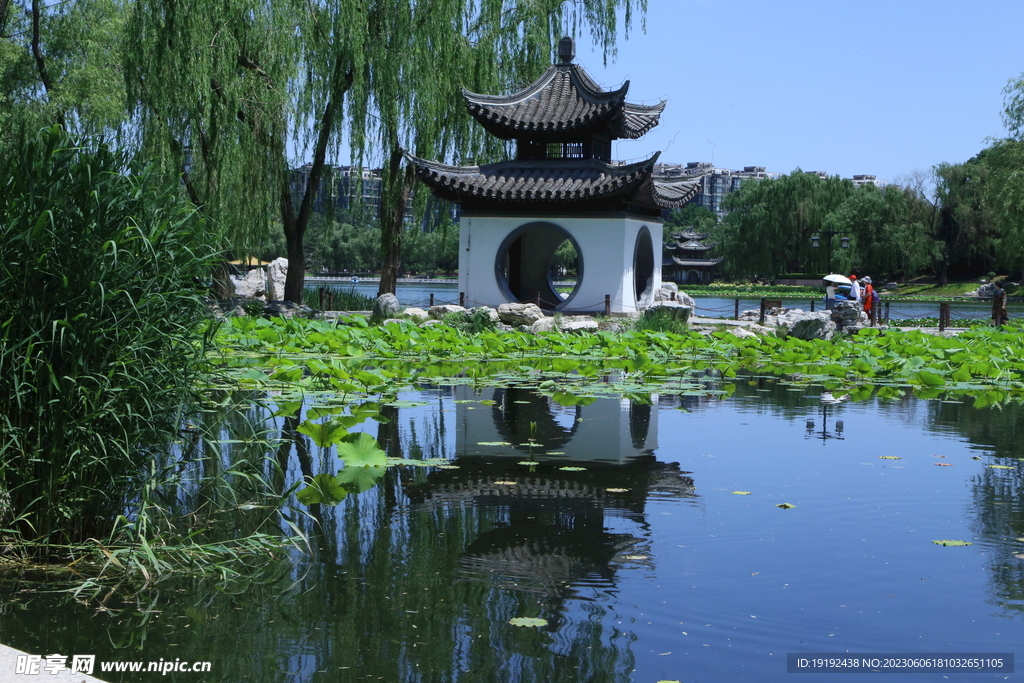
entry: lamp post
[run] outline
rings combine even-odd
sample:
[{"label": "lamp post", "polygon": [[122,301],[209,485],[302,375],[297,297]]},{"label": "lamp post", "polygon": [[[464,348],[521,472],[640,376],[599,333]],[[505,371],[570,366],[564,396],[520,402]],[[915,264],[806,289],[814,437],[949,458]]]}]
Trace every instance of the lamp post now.
[{"label": "lamp post", "polygon": [[832,252],[832,238],[838,235],[842,236],[840,242],[840,247],[844,249],[849,249],[850,237],[843,231],[838,231],[831,229],[817,232],[811,236],[811,244],[814,249],[820,247],[822,236],[827,240],[828,253],[827,258],[827,265],[828,273],[832,272],[831,264]]}]

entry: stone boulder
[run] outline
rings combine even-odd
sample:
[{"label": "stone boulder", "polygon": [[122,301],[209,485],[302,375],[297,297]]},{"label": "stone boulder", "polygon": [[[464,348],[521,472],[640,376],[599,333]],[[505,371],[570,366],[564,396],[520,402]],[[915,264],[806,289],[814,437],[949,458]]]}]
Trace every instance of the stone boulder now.
[{"label": "stone boulder", "polygon": [[553,317],[543,317],[533,322],[533,323],[530,327],[530,332],[536,334],[540,333],[557,331],[555,325],[555,321]]},{"label": "stone boulder", "polygon": [[678,301],[661,301],[656,302],[646,309],[647,312],[664,312],[684,322],[688,321],[694,309],[693,305],[687,305]]},{"label": "stone boulder", "polygon": [[849,301],[837,301],[835,307],[831,312],[831,318],[836,325],[837,329],[845,332],[847,328],[855,326],[863,326],[868,324],[868,315],[862,311],[862,306],[859,302]]},{"label": "stone boulder", "polygon": [[281,300],[267,302],[263,309],[263,317],[268,318],[278,317],[283,318],[290,318],[295,317],[310,318],[314,317],[314,311],[310,307],[292,302]]},{"label": "stone boulder", "polygon": [[503,323],[514,326],[530,326],[535,322],[545,316],[544,312],[535,304],[529,303],[506,303],[500,305],[497,311],[499,318]]},{"label": "stone boulder", "polygon": [[[836,331],[836,325],[826,311],[825,314],[817,317],[806,317],[795,322],[788,330],[786,334],[789,336],[804,340],[819,339],[823,339],[827,340],[832,338]],[[808,314],[808,316],[815,316],[818,314]]]},{"label": "stone boulder", "polygon": [[430,316],[428,312],[420,308],[412,307],[404,309],[403,313],[415,322],[421,322],[430,319]]},{"label": "stone boulder", "polygon": [[465,313],[467,309],[461,306],[448,304],[441,305],[436,305],[431,307],[428,312],[429,316],[434,319],[439,320],[443,319],[446,314],[453,313]]},{"label": "stone boulder", "polygon": [[235,296],[250,298],[258,298],[262,300],[266,300],[267,288],[267,277],[264,268],[256,268],[251,270],[245,275],[232,275],[231,280],[234,287]]},{"label": "stone boulder", "polygon": [[695,305],[693,298],[684,292],[680,291],[675,283],[662,283],[662,287],[655,291],[654,299],[655,303],[660,302],[676,302],[694,309]]},{"label": "stone boulder", "polygon": [[285,300],[285,283],[287,275],[288,265],[288,259],[281,257],[271,262],[267,267],[266,276],[267,299],[271,301]]},{"label": "stone boulder", "polygon": [[467,318],[470,318],[479,311],[487,315],[490,320],[496,323],[500,320],[499,315],[496,309],[486,306],[477,307],[466,309],[466,314]]},{"label": "stone boulder", "polygon": [[573,316],[561,319],[557,324],[557,328],[564,333],[577,333],[596,332],[599,328],[598,322],[587,316]]},{"label": "stone boulder", "polygon": [[386,293],[376,298],[370,320],[371,323],[380,323],[386,319],[395,318],[402,309],[397,297],[392,293]]}]

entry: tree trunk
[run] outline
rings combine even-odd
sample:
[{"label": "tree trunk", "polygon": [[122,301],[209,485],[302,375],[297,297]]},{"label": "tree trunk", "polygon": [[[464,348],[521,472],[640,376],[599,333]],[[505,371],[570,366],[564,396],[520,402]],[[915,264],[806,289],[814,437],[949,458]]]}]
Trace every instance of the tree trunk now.
[{"label": "tree trunk", "polygon": [[[285,299],[295,303],[302,303],[305,271],[304,236],[310,220],[322,177],[328,145],[335,126],[337,112],[344,95],[353,83],[354,72],[350,69],[342,76],[343,61],[340,55],[335,61],[333,75],[334,88],[331,97],[326,104],[321,119],[312,164],[299,210],[296,216],[291,195],[291,174],[286,170],[282,179],[280,202],[283,228],[286,241],[288,264],[285,286]],[[280,149],[284,169],[288,168],[285,147],[282,139]]]},{"label": "tree trunk", "polygon": [[413,168],[409,163],[402,169],[402,151],[396,143],[392,149],[381,198],[380,219],[383,264],[378,291],[378,296],[388,293],[396,294],[397,281],[401,268],[402,234],[403,222],[409,194],[414,180]]}]

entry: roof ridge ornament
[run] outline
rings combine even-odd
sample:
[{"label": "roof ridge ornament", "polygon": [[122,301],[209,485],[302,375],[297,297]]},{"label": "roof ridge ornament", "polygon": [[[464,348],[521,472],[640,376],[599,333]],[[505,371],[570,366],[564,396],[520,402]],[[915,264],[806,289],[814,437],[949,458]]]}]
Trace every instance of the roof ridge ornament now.
[{"label": "roof ridge ornament", "polygon": [[566,36],[559,41],[558,48],[558,55],[561,64],[571,64],[575,56],[575,43],[572,37]]}]

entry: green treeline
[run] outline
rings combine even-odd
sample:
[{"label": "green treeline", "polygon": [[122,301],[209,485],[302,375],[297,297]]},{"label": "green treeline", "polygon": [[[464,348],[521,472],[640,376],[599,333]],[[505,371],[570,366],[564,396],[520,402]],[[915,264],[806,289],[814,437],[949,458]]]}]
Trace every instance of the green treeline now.
[{"label": "green treeline", "polygon": [[[775,277],[784,273],[819,273],[828,269],[830,252],[833,272],[862,272],[904,279],[930,273],[943,285],[949,279],[970,279],[994,271],[1020,278],[1024,263],[1024,78],[1016,78],[1006,86],[1003,118],[1008,134],[963,163],[940,163],[924,174],[881,188],[871,185],[855,186],[852,181],[796,171],[775,179],[745,182],[740,190],[727,196],[724,205],[730,212],[718,225],[709,225],[710,212],[690,209],[674,213],[669,222],[674,230],[689,226],[712,235],[717,255],[723,257],[721,272],[729,277]],[[831,250],[826,237],[821,235],[819,248],[812,247],[812,236],[828,229],[842,234],[832,236]],[[849,237],[849,248],[840,248],[843,235]]]}]

